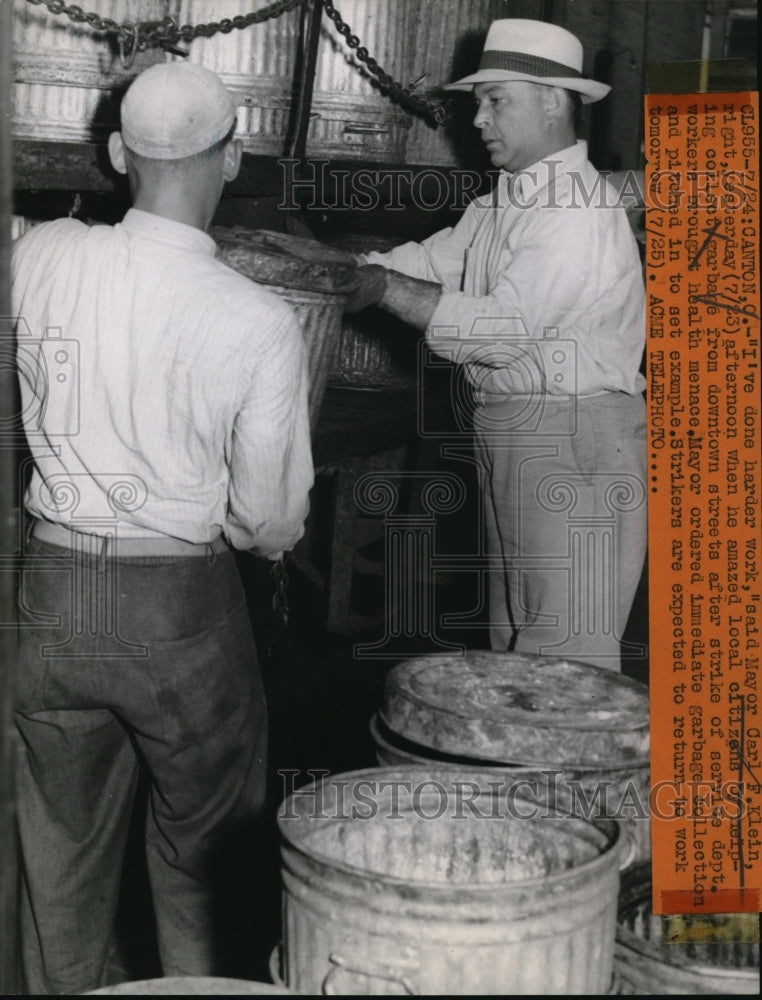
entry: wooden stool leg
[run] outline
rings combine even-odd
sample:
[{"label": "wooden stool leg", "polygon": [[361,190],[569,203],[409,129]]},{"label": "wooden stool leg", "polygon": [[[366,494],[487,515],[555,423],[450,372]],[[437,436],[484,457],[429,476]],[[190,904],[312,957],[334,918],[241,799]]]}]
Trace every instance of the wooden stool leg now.
[{"label": "wooden stool leg", "polygon": [[337,467],[332,529],[331,559],[327,589],[328,593],[327,630],[332,633],[349,634],[382,623],[386,612],[386,607],[377,615],[359,615],[352,610],[353,577],[357,561],[358,529],[358,512],[354,493],[357,480],[366,473],[388,471],[398,473],[405,467],[408,454],[408,445],[402,445],[391,450],[356,459]]},{"label": "wooden stool leg", "polygon": [[345,634],[353,631],[353,615],[351,605],[357,512],[354,496],[354,486],[360,472],[359,463],[352,462],[337,469],[331,534],[332,538],[328,586],[327,631],[333,633]]}]

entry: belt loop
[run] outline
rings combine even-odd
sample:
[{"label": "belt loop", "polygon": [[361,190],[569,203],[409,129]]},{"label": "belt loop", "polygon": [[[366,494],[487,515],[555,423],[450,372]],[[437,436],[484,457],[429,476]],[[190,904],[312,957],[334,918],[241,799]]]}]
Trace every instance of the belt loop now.
[{"label": "belt loop", "polygon": [[212,567],[216,562],[216,553],[213,542],[206,542],[206,552],[207,564]]}]

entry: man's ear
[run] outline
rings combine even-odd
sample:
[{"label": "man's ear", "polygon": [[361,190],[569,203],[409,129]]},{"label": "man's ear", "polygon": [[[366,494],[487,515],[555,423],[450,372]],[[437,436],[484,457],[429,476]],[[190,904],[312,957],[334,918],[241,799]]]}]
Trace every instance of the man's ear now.
[{"label": "man's ear", "polygon": [[239,172],[241,163],[243,148],[243,144],[241,139],[233,139],[225,146],[224,153],[223,176],[226,182],[234,180],[237,176]]},{"label": "man's ear", "polygon": [[125,153],[122,138],[120,132],[114,132],[110,134],[108,141],[108,150],[112,166],[118,172],[122,174],[126,174],[127,170],[125,159]]},{"label": "man's ear", "polygon": [[563,115],[567,100],[565,92],[562,88],[551,86],[553,87],[545,87],[543,96],[545,108],[552,119],[558,119]]}]

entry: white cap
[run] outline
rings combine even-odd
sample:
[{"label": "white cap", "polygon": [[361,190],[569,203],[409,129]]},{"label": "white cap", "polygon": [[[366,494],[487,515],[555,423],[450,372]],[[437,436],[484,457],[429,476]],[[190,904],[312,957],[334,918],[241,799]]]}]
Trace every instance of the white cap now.
[{"label": "white cap", "polygon": [[171,62],[152,66],[138,75],[128,89],[121,106],[121,130],[123,143],[137,154],[156,159],[173,160],[193,155],[209,148],[226,136],[235,120],[236,108],[234,100],[217,74],[197,64],[184,62]]}]

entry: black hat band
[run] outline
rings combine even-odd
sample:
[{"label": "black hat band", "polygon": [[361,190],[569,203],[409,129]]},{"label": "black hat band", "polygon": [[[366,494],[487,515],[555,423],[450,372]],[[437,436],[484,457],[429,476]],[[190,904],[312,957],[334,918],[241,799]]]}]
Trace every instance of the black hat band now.
[{"label": "black hat band", "polygon": [[520,52],[497,50],[484,50],[478,70],[488,70],[497,69],[517,72],[538,77],[563,77],[584,78],[581,72],[563,64],[544,58]]}]

